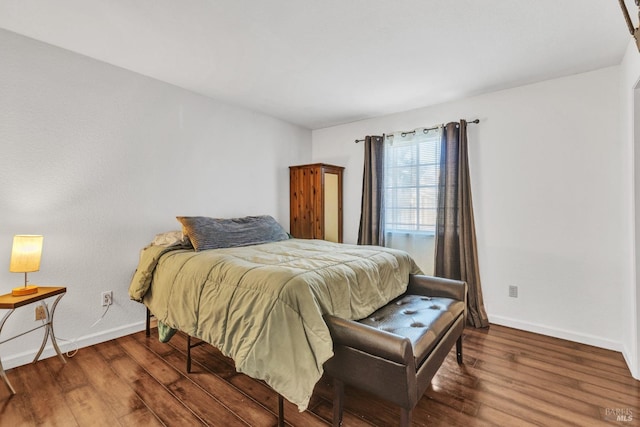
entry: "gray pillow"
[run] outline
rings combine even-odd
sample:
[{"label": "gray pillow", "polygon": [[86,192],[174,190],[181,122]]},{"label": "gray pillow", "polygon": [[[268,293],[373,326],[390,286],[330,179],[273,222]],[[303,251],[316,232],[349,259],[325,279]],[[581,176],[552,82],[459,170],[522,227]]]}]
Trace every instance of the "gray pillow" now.
[{"label": "gray pillow", "polygon": [[261,216],[250,216],[241,218],[221,219],[197,216],[191,217],[175,217],[183,224],[183,233],[188,236],[196,251],[260,244],[284,240],[290,238],[286,232],[273,217],[266,215]]}]

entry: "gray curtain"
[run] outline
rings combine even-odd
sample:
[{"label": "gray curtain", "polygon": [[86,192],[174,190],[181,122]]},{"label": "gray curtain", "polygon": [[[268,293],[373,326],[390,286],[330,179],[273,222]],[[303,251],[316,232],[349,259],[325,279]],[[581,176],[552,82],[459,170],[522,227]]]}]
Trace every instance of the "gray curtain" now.
[{"label": "gray curtain", "polygon": [[468,285],[468,324],[479,328],[489,326],[488,318],[484,307],[479,270],[468,161],[467,123],[462,119],[459,124],[454,122],[446,125],[442,138],[438,202],[435,245],[435,276],[466,281]]},{"label": "gray curtain", "polygon": [[383,204],[384,142],[384,136],[366,136],[364,143],[365,144],[363,181],[360,222],[357,243],[361,245],[373,245],[384,246],[384,216]]}]

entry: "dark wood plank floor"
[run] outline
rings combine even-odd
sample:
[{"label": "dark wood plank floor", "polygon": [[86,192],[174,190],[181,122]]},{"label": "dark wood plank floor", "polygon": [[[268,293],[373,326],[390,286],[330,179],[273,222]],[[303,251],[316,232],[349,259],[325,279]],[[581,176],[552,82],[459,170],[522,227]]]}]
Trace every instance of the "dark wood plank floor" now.
[{"label": "dark wood plank floor", "polygon": [[[235,371],[233,362],[207,344],[193,349],[194,362],[192,374],[185,373],[185,337],[177,334],[169,344],[162,344],[142,332],[83,349],[64,366],[57,357],[9,370],[8,376],[18,393],[12,397],[0,383],[0,426],[46,425],[51,426],[275,426],[277,419],[277,395],[265,385]],[[632,378],[620,353],[493,325],[487,330],[467,329],[464,336],[464,366],[458,366],[452,351],[414,411],[413,423],[417,426],[592,426],[603,425],[638,426],[640,417],[640,383]],[[362,392],[347,387],[344,426],[392,426],[397,424],[398,414],[397,408]],[[331,423],[331,383],[324,378],[317,386],[308,411],[300,414],[291,403],[285,405],[286,422],[292,426],[325,426]]]}]

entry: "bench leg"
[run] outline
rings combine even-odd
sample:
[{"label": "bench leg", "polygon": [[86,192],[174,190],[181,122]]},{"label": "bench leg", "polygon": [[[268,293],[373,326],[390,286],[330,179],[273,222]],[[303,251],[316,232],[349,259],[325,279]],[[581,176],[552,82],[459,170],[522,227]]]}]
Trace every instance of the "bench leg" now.
[{"label": "bench leg", "polygon": [[403,427],[409,427],[411,423],[412,413],[412,411],[404,408],[401,408],[400,417],[400,426]]},{"label": "bench leg", "polygon": [[340,380],[334,378],[333,382],[334,384],[333,414],[333,427],[341,427],[342,425],[343,408],[344,396],[344,383]]},{"label": "bench leg", "polygon": [[463,358],[462,339],[462,335],[460,335],[460,336],[456,342],[456,348],[457,362],[458,364],[462,364],[463,362]]}]

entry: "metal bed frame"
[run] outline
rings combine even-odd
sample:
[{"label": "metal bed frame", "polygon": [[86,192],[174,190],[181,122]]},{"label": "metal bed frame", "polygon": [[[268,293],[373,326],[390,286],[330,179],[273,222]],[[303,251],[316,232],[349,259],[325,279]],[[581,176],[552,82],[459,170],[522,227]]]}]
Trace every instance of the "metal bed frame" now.
[{"label": "metal bed frame", "polygon": [[[191,373],[192,361],[191,353],[191,349],[207,343],[201,339],[192,344],[191,336],[187,334],[187,348],[186,369],[187,373]],[[278,398],[278,427],[284,427],[284,398],[277,392]],[[146,337],[150,337],[151,333],[151,318],[153,315],[147,307],[146,310],[146,329],[145,331]]]}]

